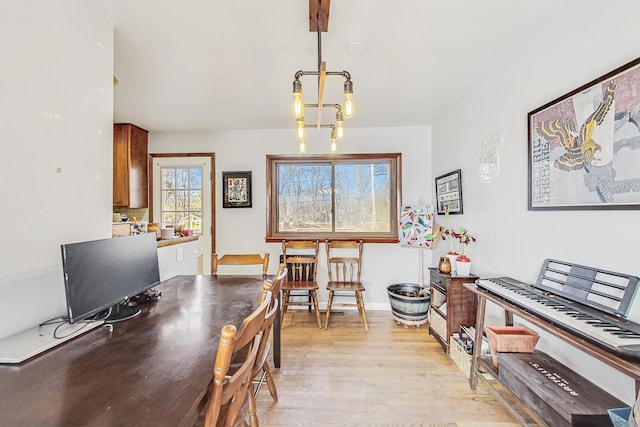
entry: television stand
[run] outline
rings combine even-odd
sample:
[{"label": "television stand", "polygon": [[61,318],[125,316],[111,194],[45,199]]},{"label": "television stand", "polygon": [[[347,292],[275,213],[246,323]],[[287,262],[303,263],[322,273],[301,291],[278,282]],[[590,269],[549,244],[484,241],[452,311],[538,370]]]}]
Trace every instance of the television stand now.
[{"label": "television stand", "polygon": [[123,321],[134,318],[141,314],[141,309],[137,306],[132,306],[121,303],[119,303],[97,314],[94,318],[97,320],[103,320],[106,324],[115,323]]}]

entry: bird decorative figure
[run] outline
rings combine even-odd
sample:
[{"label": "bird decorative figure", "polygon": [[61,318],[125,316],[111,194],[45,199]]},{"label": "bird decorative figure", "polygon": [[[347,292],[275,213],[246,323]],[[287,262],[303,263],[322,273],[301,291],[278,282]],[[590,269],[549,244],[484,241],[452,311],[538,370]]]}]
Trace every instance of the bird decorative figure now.
[{"label": "bird decorative figure", "polygon": [[601,146],[593,139],[594,127],[601,124],[609,111],[615,98],[616,83],[612,80],[607,87],[601,101],[594,111],[590,114],[582,125],[579,134],[576,130],[576,124],[568,118],[559,118],[540,122],[535,125],[536,132],[550,143],[557,139],[565,152],[555,160],[554,165],[557,169],[568,171],[579,170],[590,166],[594,160],[599,160],[596,156],[597,152],[601,151]]}]

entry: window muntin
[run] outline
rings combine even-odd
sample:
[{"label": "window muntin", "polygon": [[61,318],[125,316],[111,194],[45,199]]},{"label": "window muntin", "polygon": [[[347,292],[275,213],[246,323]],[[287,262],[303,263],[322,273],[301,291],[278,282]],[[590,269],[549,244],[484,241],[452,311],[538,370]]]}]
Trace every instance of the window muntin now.
[{"label": "window muntin", "polygon": [[201,234],[202,210],[202,167],[161,167],[162,184],[161,209],[162,226],[182,225],[187,229],[193,229],[195,234]]},{"label": "window muntin", "polygon": [[267,219],[267,240],[275,241],[285,238],[360,238],[370,241],[387,242],[397,242],[397,208],[400,195],[400,153],[393,154],[305,156],[267,156],[268,192],[271,196],[268,200]]}]

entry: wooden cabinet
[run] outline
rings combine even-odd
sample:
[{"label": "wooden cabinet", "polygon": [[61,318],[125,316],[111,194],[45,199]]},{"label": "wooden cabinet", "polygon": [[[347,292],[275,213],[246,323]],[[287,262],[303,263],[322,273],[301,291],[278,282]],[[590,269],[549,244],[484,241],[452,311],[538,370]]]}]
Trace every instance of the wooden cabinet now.
[{"label": "wooden cabinet", "polygon": [[430,268],[430,292],[431,298],[429,331],[441,344],[448,355],[449,351],[449,339],[453,333],[458,332],[460,325],[474,325],[476,318],[477,302],[474,294],[463,287],[463,283],[474,283],[478,276],[460,276],[442,273],[436,268]]},{"label": "wooden cabinet", "polygon": [[113,160],[113,207],[148,208],[148,131],[132,124],[114,124]]}]

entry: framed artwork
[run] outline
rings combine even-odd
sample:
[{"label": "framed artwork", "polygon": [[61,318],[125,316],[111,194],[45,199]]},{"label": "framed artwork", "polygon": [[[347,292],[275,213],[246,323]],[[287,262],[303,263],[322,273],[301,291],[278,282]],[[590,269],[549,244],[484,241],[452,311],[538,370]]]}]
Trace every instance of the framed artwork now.
[{"label": "framed artwork", "polygon": [[459,169],[440,176],[435,179],[436,193],[437,211],[438,215],[445,214],[448,208],[449,214],[462,214],[463,212],[462,190],[461,181],[461,170]]},{"label": "framed artwork", "polygon": [[528,210],[616,209],[640,209],[640,58],[631,62],[533,111],[528,114]]},{"label": "framed artwork", "polygon": [[434,218],[434,207],[427,205],[404,205],[401,210],[399,227],[400,235],[399,243],[402,245],[424,248],[428,248],[432,247],[434,238],[434,228],[433,224]]},{"label": "framed artwork", "polygon": [[228,172],[222,172],[223,182],[223,208],[241,208],[252,207],[251,178],[251,171],[232,171]]}]

